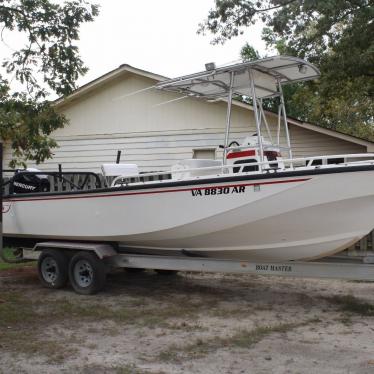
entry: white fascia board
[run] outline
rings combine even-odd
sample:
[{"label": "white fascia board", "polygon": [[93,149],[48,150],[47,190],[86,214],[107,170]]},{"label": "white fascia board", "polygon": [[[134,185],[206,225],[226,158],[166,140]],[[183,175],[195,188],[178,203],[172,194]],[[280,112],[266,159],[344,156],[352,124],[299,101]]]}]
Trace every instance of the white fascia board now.
[{"label": "white fascia board", "polygon": [[147,71],[135,68],[129,65],[121,65],[120,67],[90,82],[82,86],[66,97],[60,98],[53,102],[53,105],[58,108],[67,104],[75,100],[92,91],[126,73],[130,73],[148,78],[154,80],[157,82],[167,79],[167,78]]}]

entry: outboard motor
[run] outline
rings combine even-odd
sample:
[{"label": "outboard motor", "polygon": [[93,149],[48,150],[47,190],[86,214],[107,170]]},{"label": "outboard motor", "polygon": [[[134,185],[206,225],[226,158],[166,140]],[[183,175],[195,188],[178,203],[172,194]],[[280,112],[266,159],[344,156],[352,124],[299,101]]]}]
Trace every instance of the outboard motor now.
[{"label": "outboard motor", "polygon": [[40,172],[36,169],[27,169],[24,171],[20,171],[15,174],[13,178],[13,182],[11,185],[11,193],[25,193],[42,192],[46,192],[50,191],[50,183],[46,175],[38,174],[32,174],[32,172]]}]

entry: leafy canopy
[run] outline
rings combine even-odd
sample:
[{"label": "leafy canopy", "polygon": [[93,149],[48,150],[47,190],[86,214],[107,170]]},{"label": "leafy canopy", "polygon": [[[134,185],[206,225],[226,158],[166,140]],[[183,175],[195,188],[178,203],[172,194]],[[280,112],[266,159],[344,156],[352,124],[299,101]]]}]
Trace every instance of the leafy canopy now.
[{"label": "leafy canopy", "polygon": [[51,149],[58,144],[48,136],[56,129],[62,127],[68,122],[63,115],[57,113],[47,100],[48,92],[53,92],[58,95],[67,95],[75,89],[75,83],[79,76],[85,73],[87,69],[80,57],[78,49],[75,43],[79,38],[79,26],[85,22],[91,22],[98,13],[98,6],[89,4],[84,0],[65,1],[62,5],[49,0],[0,0],[0,11],[1,42],[8,45],[4,37],[4,31],[21,34],[24,38],[25,42],[24,46],[13,51],[11,55],[1,60],[0,83],[0,138],[4,141],[9,142],[14,151],[14,157],[11,163],[12,168],[19,164],[24,164],[27,159],[39,163],[52,156]]},{"label": "leafy canopy", "polygon": [[[321,71],[321,80],[292,86],[285,92],[288,99],[288,113],[296,118],[350,134],[374,140],[374,9],[374,0],[273,0],[257,1],[245,0],[216,0],[215,8],[210,11],[205,21],[199,25],[199,33],[211,32],[214,36],[213,43],[222,43],[242,33],[244,28],[261,21],[265,23],[262,36],[268,46],[279,53],[301,57],[317,65]],[[253,50],[246,56],[247,45],[241,52],[247,58],[253,58]]]}]

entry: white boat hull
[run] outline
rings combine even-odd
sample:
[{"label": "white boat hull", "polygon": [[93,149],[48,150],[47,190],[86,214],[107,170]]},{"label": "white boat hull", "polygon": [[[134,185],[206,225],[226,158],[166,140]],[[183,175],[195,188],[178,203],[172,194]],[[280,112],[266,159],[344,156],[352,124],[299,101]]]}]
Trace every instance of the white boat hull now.
[{"label": "white boat hull", "polygon": [[344,249],[371,231],[374,225],[374,170],[317,174],[297,173],[293,176],[281,177],[282,173],[254,180],[249,177],[234,181],[223,178],[192,185],[187,181],[177,184],[161,182],[151,188],[115,189],[100,192],[76,193],[41,196],[13,197],[3,202],[4,222],[5,236],[45,239],[79,240],[120,242],[129,247],[147,248],[150,252],[160,250],[185,250],[189,253],[220,258],[233,258],[246,260],[269,261],[307,260],[322,257]]}]

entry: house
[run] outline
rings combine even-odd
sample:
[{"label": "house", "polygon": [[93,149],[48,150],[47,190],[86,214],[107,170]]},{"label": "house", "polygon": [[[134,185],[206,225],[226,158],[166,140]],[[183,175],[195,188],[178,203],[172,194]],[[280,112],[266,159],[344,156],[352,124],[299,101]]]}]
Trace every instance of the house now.
[{"label": "house", "polygon": [[[79,88],[68,97],[55,102],[57,110],[66,115],[70,121],[69,125],[54,132],[53,136],[60,146],[54,150],[54,158],[36,167],[48,171],[57,170],[58,164],[62,164],[63,170],[83,170],[100,171],[101,164],[115,162],[117,151],[122,150],[122,162],[138,164],[141,171],[158,171],[168,168],[179,159],[188,158],[216,158],[222,155],[219,145],[224,143],[224,133],[227,104],[223,101],[209,102],[193,98],[185,97],[155,89],[154,84],[167,78],[127,65],[122,66]],[[339,154],[374,152],[374,143],[289,118],[289,128],[294,157]],[[235,101],[232,110],[232,129],[229,141],[242,141],[245,136],[256,132],[252,107]],[[277,123],[275,115],[270,114],[269,125],[273,137],[277,136]],[[7,165],[11,156],[11,149],[5,149],[4,164]],[[280,133],[281,143],[285,144],[285,135]]]}]

